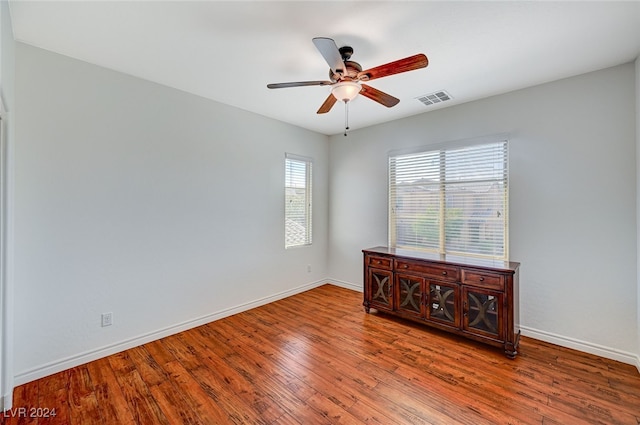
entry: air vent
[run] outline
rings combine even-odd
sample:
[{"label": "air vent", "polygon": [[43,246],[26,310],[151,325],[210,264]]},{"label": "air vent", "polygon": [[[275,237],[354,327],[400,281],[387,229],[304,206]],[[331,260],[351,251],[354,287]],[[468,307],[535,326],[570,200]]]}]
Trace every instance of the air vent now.
[{"label": "air vent", "polygon": [[452,98],[446,91],[442,90],[436,92],[417,97],[418,100],[427,106],[447,101]]}]

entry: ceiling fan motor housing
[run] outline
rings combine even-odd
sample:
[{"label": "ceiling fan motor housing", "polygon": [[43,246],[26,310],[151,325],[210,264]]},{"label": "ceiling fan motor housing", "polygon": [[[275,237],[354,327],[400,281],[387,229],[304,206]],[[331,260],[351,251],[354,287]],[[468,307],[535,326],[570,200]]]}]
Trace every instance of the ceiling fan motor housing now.
[{"label": "ceiling fan motor housing", "polygon": [[356,62],[352,61],[345,60],[344,62],[345,68],[342,74],[338,73],[334,73],[330,68],[329,73],[329,77],[332,82],[337,82],[343,80],[357,80],[357,74],[362,71],[361,65]]}]

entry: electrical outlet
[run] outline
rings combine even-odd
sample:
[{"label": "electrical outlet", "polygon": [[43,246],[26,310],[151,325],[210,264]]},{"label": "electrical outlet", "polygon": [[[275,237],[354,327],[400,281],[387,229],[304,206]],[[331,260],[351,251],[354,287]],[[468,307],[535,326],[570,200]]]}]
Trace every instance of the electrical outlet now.
[{"label": "electrical outlet", "polygon": [[109,312],[107,313],[103,313],[101,316],[101,325],[102,327],[111,326],[113,323],[113,313]]},{"label": "electrical outlet", "polygon": [[307,266],[307,271],[309,274],[312,270],[311,266],[309,263]]}]

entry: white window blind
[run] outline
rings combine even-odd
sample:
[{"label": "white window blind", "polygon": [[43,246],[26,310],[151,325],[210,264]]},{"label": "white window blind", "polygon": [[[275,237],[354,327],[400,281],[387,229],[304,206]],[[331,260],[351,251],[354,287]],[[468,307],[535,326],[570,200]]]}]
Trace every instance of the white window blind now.
[{"label": "white window blind", "polygon": [[312,163],[311,159],[290,154],[285,154],[285,248],[312,244]]},{"label": "white window blind", "polygon": [[506,139],[494,142],[400,155],[391,155],[389,159],[389,242],[391,247],[423,250],[446,254],[461,254],[496,259],[508,259],[508,149]]}]

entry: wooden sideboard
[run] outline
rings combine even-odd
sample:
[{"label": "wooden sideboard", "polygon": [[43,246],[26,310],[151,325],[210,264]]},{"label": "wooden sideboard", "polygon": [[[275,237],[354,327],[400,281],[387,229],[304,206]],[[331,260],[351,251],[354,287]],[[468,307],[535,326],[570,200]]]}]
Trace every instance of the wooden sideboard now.
[{"label": "wooden sideboard", "polygon": [[468,257],[432,254],[384,247],[364,249],[364,306],[367,313],[372,309],[415,321],[495,346],[503,347],[506,356],[512,359],[516,356],[520,338],[518,274],[519,263],[487,260]]}]

